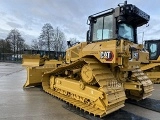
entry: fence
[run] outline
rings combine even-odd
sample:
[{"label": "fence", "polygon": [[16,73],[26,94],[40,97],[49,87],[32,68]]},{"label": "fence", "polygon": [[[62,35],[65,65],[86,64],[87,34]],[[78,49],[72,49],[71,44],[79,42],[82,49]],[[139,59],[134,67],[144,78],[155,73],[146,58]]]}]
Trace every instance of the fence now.
[{"label": "fence", "polygon": [[65,56],[65,52],[54,51],[50,51],[38,50],[24,50],[24,54],[40,54],[41,58],[43,55],[48,55],[50,59],[57,59],[60,57],[58,56],[64,57]]},{"label": "fence", "polygon": [[21,62],[22,60],[22,55],[20,54],[6,53],[0,53],[0,61],[7,62]]},{"label": "fence", "polygon": [[57,59],[60,57],[58,56],[64,57],[65,56],[65,52],[51,51],[37,50],[23,50],[25,51],[21,52],[21,54],[7,53],[1,53],[0,51],[0,61],[7,62],[20,62],[21,64],[22,58],[22,54],[36,54],[40,54],[41,58],[43,55],[49,55],[49,58],[52,59]]}]

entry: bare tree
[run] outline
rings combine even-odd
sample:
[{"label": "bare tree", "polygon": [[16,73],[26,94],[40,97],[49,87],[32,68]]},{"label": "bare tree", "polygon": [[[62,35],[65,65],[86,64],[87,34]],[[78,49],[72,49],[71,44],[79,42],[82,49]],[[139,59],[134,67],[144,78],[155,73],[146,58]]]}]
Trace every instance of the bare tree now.
[{"label": "bare tree", "polygon": [[72,46],[74,44],[75,44],[80,42],[76,39],[78,38],[70,38],[69,40]]},{"label": "bare tree", "polygon": [[11,44],[9,40],[5,40],[5,53],[11,53],[12,51]]},{"label": "bare tree", "polygon": [[57,27],[55,30],[54,42],[53,46],[54,50],[58,52],[59,51],[60,52],[65,51],[66,47],[66,39],[64,33]]},{"label": "bare tree", "polygon": [[2,60],[3,59],[4,61],[4,56],[5,48],[5,42],[2,38],[0,41],[0,60]]},{"label": "bare tree", "polygon": [[24,44],[24,49],[27,50],[31,49],[30,45],[29,45],[25,43]]},{"label": "bare tree", "polygon": [[54,30],[52,26],[50,25],[52,24],[47,23],[43,25],[45,26],[42,27],[42,31],[39,37],[39,45],[41,49],[48,49],[50,55],[51,45],[52,40],[53,42],[54,36]]},{"label": "bare tree", "polygon": [[38,43],[37,39],[33,39],[32,42],[31,49],[38,50],[40,49],[39,42]]},{"label": "bare tree", "polygon": [[11,47],[11,45],[9,41],[1,39],[0,42],[0,59],[4,59],[3,60],[10,58],[8,57],[11,57],[10,53],[12,52]]},{"label": "bare tree", "polygon": [[5,42],[3,39],[0,39],[0,53],[4,53],[5,45],[4,46]]},{"label": "bare tree", "polygon": [[11,47],[13,51],[14,57],[14,59],[16,54],[17,56],[17,61],[18,59],[18,54],[21,54],[20,50],[21,51],[23,51],[24,47],[24,42],[25,42],[23,38],[22,39],[20,32],[16,29],[12,29],[14,30],[11,30],[6,39],[8,41],[11,43]]},{"label": "bare tree", "polygon": [[[48,53],[50,57],[50,52],[51,50],[56,52],[56,55],[54,56],[58,57],[58,52],[66,51],[65,50],[66,46],[66,42],[64,33],[57,27],[56,29],[52,29],[54,28],[50,25],[52,24],[47,23],[42,27],[42,31],[39,37],[38,46],[39,49],[42,50],[48,50]],[[35,43],[37,42],[35,41],[34,41]]]},{"label": "bare tree", "polygon": [[70,47],[75,45],[79,43],[81,43],[75,38],[70,38],[68,42],[67,40],[68,47]]}]

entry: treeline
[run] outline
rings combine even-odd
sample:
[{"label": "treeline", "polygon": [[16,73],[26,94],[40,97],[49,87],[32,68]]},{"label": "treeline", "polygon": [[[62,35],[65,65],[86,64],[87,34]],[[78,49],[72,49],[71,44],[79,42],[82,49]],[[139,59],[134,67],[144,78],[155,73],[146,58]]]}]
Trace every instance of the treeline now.
[{"label": "treeline", "polygon": [[[54,29],[50,23],[46,23],[42,28],[41,32],[38,38],[33,40],[32,41],[31,45],[28,45],[25,40],[26,39],[22,37],[18,29],[15,29],[11,30],[5,39],[0,39],[0,60],[12,60],[10,59],[15,60],[21,59],[21,56],[24,52],[24,50],[36,50],[53,51],[63,52],[66,50],[67,46],[67,41],[65,35],[60,29],[61,28],[57,27]],[[70,41],[74,43],[75,42],[77,42],[76,38],[70,38]]]}]

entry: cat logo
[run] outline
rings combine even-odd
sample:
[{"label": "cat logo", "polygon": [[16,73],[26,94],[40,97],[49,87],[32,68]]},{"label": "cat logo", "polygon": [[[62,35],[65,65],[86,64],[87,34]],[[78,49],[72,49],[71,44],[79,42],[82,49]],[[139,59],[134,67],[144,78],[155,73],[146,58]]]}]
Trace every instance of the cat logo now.
[{"label": "cat logo", "polygon": [[114,56],[112,52],[113,51],[102,51],[100,54],[100,58],[102,59],[106,59],[108,61],[112,61],[112,60]]}]

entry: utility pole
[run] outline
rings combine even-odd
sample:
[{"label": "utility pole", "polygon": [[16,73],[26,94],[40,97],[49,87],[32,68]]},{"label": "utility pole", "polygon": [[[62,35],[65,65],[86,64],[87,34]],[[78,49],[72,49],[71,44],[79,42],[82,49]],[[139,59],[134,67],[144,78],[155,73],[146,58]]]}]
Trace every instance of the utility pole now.
[{"label": "utility pole", "polygon": [[144,37],[144,30],[142,33],[142,46],[144,41],[144,39],[143,41]]}]

